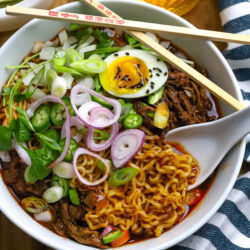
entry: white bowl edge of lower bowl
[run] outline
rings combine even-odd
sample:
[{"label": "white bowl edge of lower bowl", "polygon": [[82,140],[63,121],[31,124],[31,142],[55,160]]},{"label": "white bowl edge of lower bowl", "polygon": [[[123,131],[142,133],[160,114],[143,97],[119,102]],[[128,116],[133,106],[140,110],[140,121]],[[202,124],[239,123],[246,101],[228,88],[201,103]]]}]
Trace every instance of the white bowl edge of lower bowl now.
[{"label": "white bowl edge of lower bowl", "polygon": [[[245,150],[245,140],[242,140],[238,145],[233,148],[220,165],[219,169],[214,182],[205,197],[199,205],[187,218],[170,230],[164,233],[160,237],[150,239],[133,244],[126,245],[120,248],[123,250],[131,250],[135,248],[138,250],[155,250],[168,248],[183,240],[192,234],[205,224],[220,207],[228,195],[232,188],[239,173],[243,159]],[[174,36],[166,36],[169,38],[182,49],[187,52],[210,73],[210,78],[216,83],[222,83],[219,85],[239,100],[242,101],[242,97],[236,80],[229,66],[224,58],[217,48],[210,42],[206,42],[201,40]],[[33,20],[15,33],[3,46],[0,50],[0,60],[5,63],[0,66],[0,86],[6,81],[10,73],[5,70],[4,66],[7,65],[19,64],[23,57],[29,53],[32,47],[34,41],[41,40],[45,41],[50,39],[62,28],[69,25],[60,22],[56,22],[41,20]],[[96,248],[82,245],[68,239],[58,236],[40,225],[21,209],[6,187],[0,177],[0,207],[3,213],[14,223],[24,231],[36,239],[49,246],[58,249],[96,249]],[[122,16],[127,19],[139,20],[193,27],[190,23],[172,13],[155,6],[145,3],[127,0],[104,0],[103,3]],[[84,13],[98,14],[85,5],[75,2],[57,8],[57,10],[79,13],[84,10]],[[220,103],[221,108],[224,115],[231,114],[234,110],[223,103]],[[38,32],[46,29],[46,33]]]}]

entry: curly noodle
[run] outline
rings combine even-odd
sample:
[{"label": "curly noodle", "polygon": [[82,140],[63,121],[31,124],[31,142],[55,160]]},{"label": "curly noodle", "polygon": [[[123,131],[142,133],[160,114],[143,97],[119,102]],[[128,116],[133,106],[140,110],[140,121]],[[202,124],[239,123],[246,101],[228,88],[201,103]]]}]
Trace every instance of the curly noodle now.
[{"label": "curly noodle", "polygon": [[[183,203],[186,193],[188,185],[193,178],[197,175],[196,171],[198,163],[190,154],[179,155],[178,153],[173,151],[172,146],[163,139],[157,136],[148,136],[140,152],[127,165],[127,166],[139,169],[138,175],[125,185],[120,187],[110,187],[107,180],[103,184],[98,186],[100,189],[104,198],[108,201],[108,205],[97,211],[94,209],[87,208],[88,212],[84,217],[90,229],[95,230],[106,227],[110,224],[118,227],[123,230],[130,229],[132,233],[137,234],[145,233],[150,236],[160,236],[162,232],[170,227],[177,222],[180,217],[184,214],[185,210]],[[92,164],[96,165],[95,159],[83,155],[81,160],[79,160],[78,168],[80,173],[85,177],[91,176],[98,180],[100,174]],[[106,151],[101,154],[108,157],[110,152]],[[77,186],[78,184],[76,178],[71,181]]]}]

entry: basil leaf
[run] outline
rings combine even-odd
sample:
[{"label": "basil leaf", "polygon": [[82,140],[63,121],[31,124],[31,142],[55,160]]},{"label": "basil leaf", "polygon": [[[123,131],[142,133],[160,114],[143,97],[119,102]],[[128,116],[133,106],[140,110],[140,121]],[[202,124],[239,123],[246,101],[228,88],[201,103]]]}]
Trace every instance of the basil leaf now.
[{"label": "basil leaf", "polygon": [[35,128],[34,130],[33,126],[30,121],[25,111],[18,107],[16,107],[17,112],[19,113],[19,117],[22,121],[27,127],[28,129],[34,132],[35,132]]},{"label": "basil leaf", "polygon": [[[42,80],[44,76],[45,72],[45,64],[33,78],[30,82],[30,83],[27,89],[25,96],[26,98],[30,98],[34,93],[38,86]],[[33,87],[32,91],[31,91],[30,87]]]},{"label": "basil leaf", "polygon": [[50,149],[54,150],[61,151],[61,147],[55,140],[40,133],[36,133],[36,134],[44,144],[48,146]]},{"label": "basil leaf", "polygon": [[0,139],[1,137],[0,144],[0,151],[6,151],[11,149],[12,147],[11,130],[10,128],[4,126],[0,126]]},{"label": "basil leaf", "polygon": [[14,136],[17,141],[21,143],[22,142],[24,142],[30,139],[31,133],[24,123],[23,124],[22,120],[19,118],[15,120],[12,120],[11,125],[11,131],[12,131]]}]

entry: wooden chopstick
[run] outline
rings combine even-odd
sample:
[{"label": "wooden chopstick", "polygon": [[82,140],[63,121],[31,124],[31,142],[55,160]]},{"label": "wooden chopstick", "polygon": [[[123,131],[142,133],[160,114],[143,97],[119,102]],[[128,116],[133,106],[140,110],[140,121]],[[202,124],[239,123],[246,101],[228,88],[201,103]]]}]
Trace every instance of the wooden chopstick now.
[{"label": "wooden chopstick", "polygon": [[[157,33],[162,33],[178,35],[187,36],[208,40],[227,42],[238,43],[250,45],[250,36],[248,35],[227,33],[223,32],[212,31],[199,29],[176,26],[159,24],[152,23],[118,19],[87,15],[79,14],[74,14],[62,12],[57,12],[56,16],[60,20],[77,23],[106,27],[119,28],[125,30],[141,31],[145,31]],[[16,6],[6,6],[6,14],[11,15],[15,15],[35,17],[47,19],[51,16],[54,17],[55,13],[54,11],[50,11],[30,8],[24,8]]]},{"label": "wooden chopstick", "polygon": [[[182,60],[163,47],[148,36],[141,32],[135,31],[125,31],[134,37],[142,43],[147,46],[155,52],[162,57],[169,63],[185,73],[192,79],[198,83],[203,86],[220,99],[235,109],[240,110],[244,108],[244,105],[228,93],[214,83],[196,70],[188,65]],[[95,0],[80,0],[81,2],[86,3],[105,16],[119,19],[123,19],[115,13],[99,2]]]},{"label": "wooden chopstick", "polygon": [[[142,43],[151,49],[166,60],[166,61],[185,73],[192,79],[209,90],[209,91],[222,100],[237,110],[240,110],[244,108],[244,105],[237,100],[210,80],[180,59],[169,51],[164,48],[148,36],[141,32],[137,31],[125,31]],[[80,15],[78,14],[69,13],[53,11],[47,11],[39,10],[35,17],[39,17],[45,19],[61,20],[79,23],[79,19]],[[113,19],[123,21],[123,19],[102,4],[95,0],[80,0],[88,4],[102,14]],[[12,8],[13,11],[13,7],[7,6],[6,10],[7,15]],[[15,14],[22,15],[19,7],[14,7],[19,9],[19,11],[16,10]],[[46,15],[41,15],[38,13],[45,13],[46,11]]]}]

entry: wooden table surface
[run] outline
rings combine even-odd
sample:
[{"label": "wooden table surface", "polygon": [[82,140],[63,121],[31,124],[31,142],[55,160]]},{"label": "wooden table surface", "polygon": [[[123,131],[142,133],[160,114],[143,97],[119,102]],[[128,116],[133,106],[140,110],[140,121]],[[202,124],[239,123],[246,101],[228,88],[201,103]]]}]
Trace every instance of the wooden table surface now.
[{"label": "wooden table surface", "polygon": [[[0,250],[47,250],[52,248],[47,247],[29,236],[18,228],[11,222],[0,212]],[[185,19],[189,21],[197,27],[200,28],[214,30],[221,30],[221,26],[220,21],[217,4],[217,0],[200,0],[199,4],[194,8],[191,12],[184,16]],[[0,46],[11,36],[14,32],[5,32],[0,34]],[[75,0],[55,0],[51,7],[51,8],[68,3]],[[225,48],[225,44],[217,43],[216,45],[221,49]]]}]

